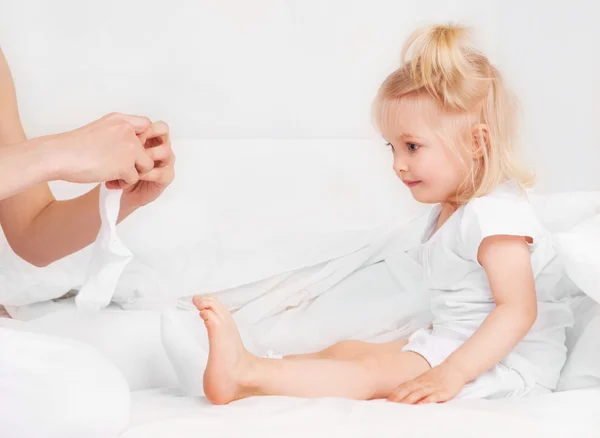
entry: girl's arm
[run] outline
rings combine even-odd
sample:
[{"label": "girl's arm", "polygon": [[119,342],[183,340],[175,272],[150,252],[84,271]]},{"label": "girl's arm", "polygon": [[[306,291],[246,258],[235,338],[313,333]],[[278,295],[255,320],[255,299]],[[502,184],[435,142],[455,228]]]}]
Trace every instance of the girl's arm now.
[{"label": "girl's arm", "polygon": [[440,365],[426,372],[414,380],[401,384],[390,396],[388,400],[405,403],[419,403],[442,402],[449,400],[458,394],[465,384],[474,380],[505,358],[516,345],[523,339],[534,323],[537,317],[537,300],[528,244],[525,237],[499,235],[485,238],[478,249],[478,260],[486,272],[496,307],[488,316],[474,334]]},{"label": "girl's arm", "polygon": [[510,236],[494,236],[484,239],[479,249],[478,260],[486,272],[496,306],[495,310],[488,316],[480,327],[464,344],[448,357],[447,362],[461,371],[467,382],[474,380],[506,357],[525,336],[531,328],[537,317],[537,302],[534,277],[532,269],[528,244],[524,237]]}]

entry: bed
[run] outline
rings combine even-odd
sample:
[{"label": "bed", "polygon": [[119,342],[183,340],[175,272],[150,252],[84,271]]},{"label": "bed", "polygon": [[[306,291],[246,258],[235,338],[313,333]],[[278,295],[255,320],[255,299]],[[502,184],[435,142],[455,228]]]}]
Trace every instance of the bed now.
[{"label": "bed", "polygon": [[[176,180],[158,201],[140,210],[119,226],[119,236],[134,255],[113,295],[113,305],[97,313],[80,313],[74,306],[71,291],[84,284],[91,251],[87,248],[45,268],[33,268],[14,255],[4,240],[0,240],[0,300],[13,318],[0,317],[0,326],[70,339],[94,348],[98,368],[109,363],[128,387],[119,389],[120,409],[102,411],[83,425],[89,432],[102,427],[116,438],[166,438],[250,436],[319,436],[512,437],[599,437],[600,433],[600,310],[595,302],[581,295],[575,308],[578,322],[569,337],[570,358],[563,370],[560,393],[509,401],[458,401],[436,406],[403,406],[380,401],[362,402],[334,399],[307,400],[279,397],[243,400],[227,406],[210,406],[204,398],[182,393],[161,339],[161,315],[192,294],[228,290],[240,292],[222,296],[234,310],[246,309],[256,333],[263,333],[263,345],[284,352],[308,351],[345,338],[385,340],[405,335],[418,326],[423,297],[408,294],[407,275],[385,283],[364,257],[349,281],[343,275],[330,288],[320,276],[307,296],[291,283],[293,305],[283,313],[274,306],[246,306],[257,290],[283,291],[276,286],[293,274],[311,274],[311,269],[372,247],[390,226],[405,227],[398,244],[399,252],[413,244],[428,208],[414,203],[392,173],[389,151],[371,129],[368,108],[378,82],[397,61],[400,42],[415,25],[425,20],[464,20],[481,28],[491,54],[511,54],[521,35],[507,18],[511,13],[487,2],[465,1],[408,2],[286,1],[128,1],[83,2],[26,0],[12,3],[10,11],[0,14],[0,40],[15,77],[23,120],[30,137],[71,129],[113,110],[138,113],[169,122],[178,159]],[[585,138],[590,122],[576,131],[558,122],[550,133],[546,119],[534,118],[530,133],[548,132],[541,149],[530,148],[541,167],[542,188],[566,192],[533,197],[549,228],[559,234],[579,227],[581,241],[591,241],[600,227],[600,194],[597,185],[595,133]],[[527,70],[539,62],[532,56],[517,63],[524,73],[519,86],[528,91],[530,113],[544,112],[549,89],[582,99],[589,95],[549,86]],[[92,188],[53,182],[52,189],[58,199],[72,198]],[[566,169],[564,142],[580,144],[581,169]],[[577,105],[582,121],[596,117],[595,106]],[[586,288],[598,299],[600,278],[589,277]],[[568,117],[573,104],[553,108],[553,117]],[[58,420],[69,411],[63,406],[52,406]],[[373,312],[363,312],[364,299],[373,300]],[[590,266],[600,266],[591,250]]]},{"label": "bed", "polygon": [[[438,437],[443,430],[443,437],[497,437],[516,436],[539,437],[597,437],[600,426],[600,388],[597,367],[595,380],[590,381],[589,362],[598,361],[598,354],[589,351],[597,346],[597,331],[600,327],[600,307],[578,319],[588,330],[578,327],[580,341],[571,339],[571,356],[561,381],[564,390],[551,394],[508,400],[459,400],[441,405],[408,406],[380,401],[364,402],[330,398],[309,400],[286,397],[251,398],[223,406],[213,406],[204,397],[188,396],[180,388],[161,345],[159,331],[159,314],[151,311],[128,311],[112,308],[100,313],[94,318],[83,318],[75,312],[74,304],[66,302],[46,314],[28,322],[14,321],[12,325],[28,325],[25,330],[49,333],[84,342],[95,347],[118,368],[129,384],[130,409],[126,427],[121,428],[119,436],[125,438],[195,437],[200,434],[213,437],[254,436],[322,436],[367,437],[380,435]],[[119,422],[109,412],[95,420]]]},{"label": "bed", "polygon": [[177,390],[152,390],[133,393],[133,410],[130,428],[123,434],[124,438],[194,437],[200,434],[213,437],[253,436],[274,437],[284,436],[297,437],[315,436],[332,437],[410,436],[415,437],[510,437],[598,437],[599,431],[598,405],[600,401],[600,388],[573,391],[510,401],[461,401],[436,406],[405,406],[379,401],[361,402],[337,399],[306,400],[280,397],[244,400],[221,408],[210,406],[206,400],[182,396]]},{"label": "bed", "polygon": [[[210,140],[174,139],[181,163],[177,180],[164,197],[119,226],[119,236],[134,254],[118,285],[109,308],[93,313],[78,311],[71,291],[85,282],[90,247],[45,268],[31,267],[3,247],[1,258],[2,299],[13,319],[0,318],[0,325],[55,336],[93,346],[123,377],[130,391],[122,400],[131,410],[118,413],[126,425],[114,425],[122,437],[191,437],[201,433],[216,436],[260,435],[369,436],[394,433],[425,437],[438,436],[442,428],[446,437],[491,436],[598,436],[600,413],[600,305],[581,292],[573,302],[577,323],[569,335],[570,358],[563,370],[559,393],[508,401],[457,401],[441,406],[410,407],[378,401],[362,402],[335,399],[305,400],[280,397],[240,401],[224,407],[210,406],[203,397],[188,397],[177,387],[180,383],[165,351],[161,322],[166,310],[180,308],[196,326],[178,331],[178,340],[203,329],[197,314],[184,310],[185,296],[215,292],[238,313],[246,313],[250,336],[260,338],[262,346],[285,354],[315,350],[346,338],[382,341],[404,337],[427,322],[424,297],[413,293],[408,265],[397,271],[404,250],[412,246],[424,225],[427,209],[411,203],[388,171],[388,152],[372,141],[342,140]],[[530,196],[547,227],[558,236],[569,236],[568,230],[577,230],[583,242],[571,248],[580,258],[590,294],[598,297],[593,241],[600,238],[600,192],[572,192]],[[294,177],[282,173],[280,165],[290,148],[296,149],[296,163],[312,163],[311,183],[299,187]],[[58,197],[69,197],[88,189],[63,184],[52,185]],[[371,177],[361,180],[348,177],[357,169]],[[230,164],[231,152],[242,158],[239,166]],[[373,263],[379,251],[387,254],[383,263]],[[364,312],[364,300],[372,301],[371,311]],[[346,158],[341,168],[337,157],[343,153]]]}]

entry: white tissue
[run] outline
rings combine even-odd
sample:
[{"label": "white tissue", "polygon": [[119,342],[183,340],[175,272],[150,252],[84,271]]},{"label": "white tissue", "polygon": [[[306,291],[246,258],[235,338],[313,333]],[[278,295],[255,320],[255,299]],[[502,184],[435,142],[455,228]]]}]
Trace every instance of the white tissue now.
[{"label": "white tissue", "polygon": [[86,310],[92,310],[96,311],[107,306],[110,302],[122,273],[132,257],[132,254],[119,238],[116,232],[116,226],[120,209],[120,202],[123,190],[108,190],[103,183],[100,189],[99,206],[101,221],[101,226],[96,240],[93,245],[91,260],[88,268],[87,279],[75,299],[78,308]]}]

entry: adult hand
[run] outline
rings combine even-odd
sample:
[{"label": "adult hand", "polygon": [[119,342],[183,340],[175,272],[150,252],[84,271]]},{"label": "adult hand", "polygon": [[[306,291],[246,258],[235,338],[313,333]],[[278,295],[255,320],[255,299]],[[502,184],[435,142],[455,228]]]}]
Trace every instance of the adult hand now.
[{"label": "adult hand", "polygon": [[147,154],[153,162],[153,168],[147,173],[140,175],[140,180],[134,184],[128,184],[124,181],[111,181],[107,182],[107,188],[123,188],[122,209],[125,211],[143,206],[153,201],[158,198],[174,179],[174,170],[175,156],[171,147],[169,132],[169,126],[164,122],[160,121],[152,124],[146,132],[141,136],[144,143],[145,150]]},{"label": "adult hand", "polygon": [[154,161],[144,148],[148,129],[152,126],[149,118],[116,113],[112,113],[92,123],[73,131],[48,137],[46,157],[52,164],[52,179],[59,179],[76,183],[90,183],[120,180],[129,185],[135,185],[139,180],[141,175],[147,175],[154,167]]}]

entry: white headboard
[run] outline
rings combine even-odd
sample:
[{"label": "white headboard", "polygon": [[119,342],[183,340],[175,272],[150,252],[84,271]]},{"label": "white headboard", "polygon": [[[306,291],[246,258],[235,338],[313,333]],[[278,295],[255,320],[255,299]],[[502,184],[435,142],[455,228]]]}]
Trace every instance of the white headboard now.
[{"label": "white headboard", "polygon": [[464,19],[487,26],[491,21],[490,11],[475,1],[431,1],[427,2],[343,0],[204,0],[200,1],[134,0],[79,1],[75,0],[8,0],[12,7],[0,14],[0,40],[13,68],[27,130],[32,135],[73,127],[111,110],[141,113],[167,120],[178,137],[305,138],[359,138],[371,135],[369,115],[370,102],[379,83],[398,63],[402,41],[415,26],[433,20]]}]

